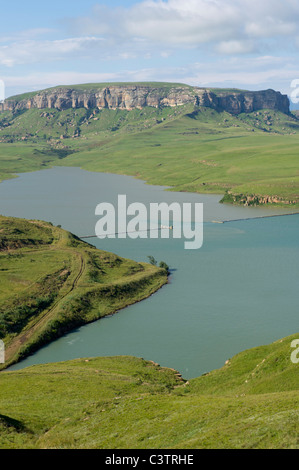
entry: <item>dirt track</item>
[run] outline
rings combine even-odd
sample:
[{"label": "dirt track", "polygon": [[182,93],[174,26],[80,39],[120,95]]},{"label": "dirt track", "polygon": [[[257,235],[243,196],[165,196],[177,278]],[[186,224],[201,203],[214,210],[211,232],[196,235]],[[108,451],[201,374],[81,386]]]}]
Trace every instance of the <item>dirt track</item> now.
[{"label": "dirt track", "polygon": [[85,270],[85,262],[82,255],[78,254],[80,261],[80,266],[77,274],[71,285],[68,290],[61,295],[49,309],[40,316],[36,320],[30,327],[28,330],[20,334],[15,338],[13,340],[6,349],[5,354],[5,359],[6,363],[11,361],[11,360],[25,342],[27,342],[34,333],[47,322],[49,321],[53,313],[57,308],[62,301],[72,292],[73,292],[77,285]]}]

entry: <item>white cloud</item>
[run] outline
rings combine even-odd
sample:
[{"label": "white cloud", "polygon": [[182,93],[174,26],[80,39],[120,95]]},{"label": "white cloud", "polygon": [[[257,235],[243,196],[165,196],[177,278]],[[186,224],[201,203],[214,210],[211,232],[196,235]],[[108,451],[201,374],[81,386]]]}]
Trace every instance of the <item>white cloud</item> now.
[{"label": "white cloud", "polygon": [[10,67],[22,64],[30,64],[38,62],[46,62],[56,60],[61,60],[75,53],[88,53],[92,48],[102,44],[103,39],[94,37],[78,37],[59,40],[55,40],[39,41],[29,40],[13,42],[8,45],[4,45],[0,46],[0,64]]},{"label": "white cloud", "polygon": [[21,31],[16,31],[12,33],[9,35],[4,36],[4,35],[0,36],[0,43],[12,42],[21,41],[37,38],[37,37],[51,34],[56,32],[56,30],[48,28],[34,28],[30,29]]},{"label": "white cloud", "polygon": [[258,56],[250,58],[240,58],[220,59],[212,63],[200,63],[194,64],[184,71],[184,81],[192,85],[207,87],[231,87],[260,90],[263,89],[273,88],[286,94],[290,94],[292,80],[299,77],[299,65],[293,61],[291,57]]},{"label": "white cloud", "polygon": [[[41,27],[26,30],[0,37],[0,65],[5,66],[8,75],[14,66],[21,66],[22,78],[3,77],[3,67],[1,75],[7,82],[8,88],[24,86],[35,89],[62,84],[105,81],[133,81],[152,80],[179,81],[196,85],[210,86],[263,87],[286,88],[291,80],[299,76],[295,53],[299,45],[299,0],[140,0],[127,7],[109,7],[109,2],[105,0],[106,6],[96,5],[91,11],[89,16],[60,20],[60,31]],[[63,68],[74,72],[41,73],[50,64],[50,71]],[[108,73],[80,73],[88,67]],[[34,63],[40,73],[29,73],[27,65],[33,70]],[[172,64],[184,64],[177,68]],[[203,61],[200,66],[196,62]]]},{"label": "white cloud", "polygon": [[224,2],[205,0],[188,0],[183,2],[176,0],[170,0],[167,2],[161,2],[147,1],[143,2],[129,10],[126,18],[124,26],[127,32],[136,36],[140,36],[155,41],[162,41],[169,44],[194,45],[221,39],[230,38],[233,32],[238,28],[239,18],[238,12],[231,5]]},{"label": "white cloud", "polygon": [[[132,5],[131,7],[110,9],[105,6],[99,5],[94,8],[92,15],[84,18],[69,20],[69,26],[82,33],[101,34],[123,41],[138,37],[153,43],[183,47],[192,47],[207,44],[215,45],[217,51],[223,50],[227,53],[226,43],[237,44],[243,41],[243,47],[234,47],[236,53],[247,53],[252,49],[248,47],[250,41],[255,41],[255,50],[258,40],[261,48],[264,39],[286,37],[292,40],[294,35],[299,28],[299,2],[295,0],[237,0],[156,0],[146,0]],[[247,47],[244,46],[247,41]]]},{"label": "white cloud", "polygon": [[19,77],[8,75],[2,77],[6,85],[7,96],[27,91],[33,91],[59,85],[67,85],[85,83],[136,81],[159,81],[180,82],[196,86],[209,87],[234,87],[260,90],[261,89],[273,88],[289,94],[292,90],[290,86],[293,79],[299,79],[299,67],[295,64],[291,65],[291,58],[280,58],[269,56],[260,56],[251,58],[233,58],[219,59],[212,62],[194,63],[184,67],[152,67],[121,71],[122,72],[88,73],[73,71],[67,72],[61,71],[48,73],[44,72],[32,73]]},{"label": "white cloud", "polygon": [[88,73],[72,71],[67,72],[63,71],[59,72],[43,72],[31,73],[22,76],[6,75],[2,77],[6,87],[6,96],[8,97],[18,93],[40,90],[59,85],[72,85],[86,83],[95,83],[117,81],[122,81],[122,75],[113,72],[97,73]]},{"label": "white cloud", "polygon": [[[215,0],[144,0],[136,3],[129,7],[109,7],[101,5],[96,5],[89,16],[64,20],[63,24],[74,34],[67,38],[57,38],[58,30],[40,27],[25,30],[8,37],[0,37],[0,65],[11,67],[17,65],[49,62],[73,59],[85,59],[126,60],[140,58],[153,58],[159,56],[166,58],[179,50],[195,48],[201,51],[223,55],[237,55],[259,53],[269,54],[275,46],[291,50],[291,47],[299,47],[299,0]],[[59,32],[64,37],[65,31]]]},{"label": "white cloud", "polygon": [[283,21],[273,18],[269,17],[262,20],[246,24],[244,30],[245,28],[245,33],[249,36],[259,38],[275,36],[290,36],[294,34],[298,28],[298,26],[295,22],[287,21]]},{"label": "white cloud", "polygon": [[216,47],[216,51],[221,54],[229,54],[234,55],[239,54],[243,54],[255,52],[257,51],[257,45],[254,41],[248,40],[232,40],[228,41],[221,41]]}]

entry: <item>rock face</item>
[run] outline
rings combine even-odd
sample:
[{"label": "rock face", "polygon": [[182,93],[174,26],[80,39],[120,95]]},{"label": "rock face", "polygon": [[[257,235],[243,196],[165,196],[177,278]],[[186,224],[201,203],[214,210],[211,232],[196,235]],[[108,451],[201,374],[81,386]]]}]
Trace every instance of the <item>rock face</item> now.
[{"label": "rock face", "polygon": [[287,199],[282,197],[276,196],[265,195],[265,196],[254,195],[242,194],[234,194],[230,191],[228,191],[231,200],[234,204],[238,204],[246,206],[253,206],[269,204],[282,204],[287,205],[296,204],[297,200]]},{"label": "rock face", "polygon": [[251,92],[247,92],[236,94],[220,94],[218,97],[218,107],[232,114],[238,114],[243,112],[248,113],[262,109],[268,109],[280,111],[287,114],[289,113],[289,100],[287,96],[270,89],[270,90]]},{"label": "rock face", "polygon": [[41,109],[54,108],[61,110],[73,108],[102,109],[122,109],[126,110],[141,109],[148,106],[155,107],[172,107],[190,104],[212,108],[219,111],[226,111],[232,114],[247,113],[263,109],[270,109],[280,111],[284,113],[289,113],[289,100],[287,96],[273,90],[251,92],[231,91],[220,90],[216,93],[210,90],[196,87],[180,86],[166,87],[160,86],[135,85],[112,85],[96,88],[91,91],[78,89],[69,87],[59,87],[39,92],[29,98],[19,100],[9,99],[0,104],[0,112],[8,110],[13,111],[35,108]]}]

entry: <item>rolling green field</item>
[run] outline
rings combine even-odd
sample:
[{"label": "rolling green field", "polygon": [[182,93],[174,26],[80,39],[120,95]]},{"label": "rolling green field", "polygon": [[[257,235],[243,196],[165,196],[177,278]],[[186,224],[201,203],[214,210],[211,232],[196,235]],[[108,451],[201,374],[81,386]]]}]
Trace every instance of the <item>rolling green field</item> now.
[{"label": "rolling green field", "polygon": [[163,368],[156,364],[134,357],[89,358],[53,364],[34,366],[15,372],[1,372],[0,405],[0,448],[34,448],[51,449],[76,448],[133,449],[137,448],[164,449],[228,448],[233,449],[299,449],[298,365],[291,362],[291,343],[299,334],[279,340],[272,344],[245,351],[227,361],[223,368],[187,382],[175,370]]},{"label": "rolling green field", "polygon": [[273,203],[299,207],[299,162],[298,158],[299,122],[295,114],[286,115],[277,111],[266,110],[233,116],[225,112],[218,112],[209,108],[198,108],[190,105],[159,109],[148,107],[141,110],[104,110],[70,109],[65,111],[32,109],[15,113],[5,112],[0,115],[0,176],[1,180],[13,177],[17,172],[32,171],[55,165],[76,166],[92,171],[109,172],[132,175],[154,184],[170,186],[177,191],[226,194],[225,202],[246,203],[251,196],[256,196],[254,203]]},{"label": "rolling green field", "polygon": [[[248,116],[239,118],[240,128],[230,128],[229,121],[237,118],[226,115],[222,116],[213,111],[207,110],[195,117],[184,116],[158,128],[154,128],[131,136],[127,135],[109,139],[99,147],[83,150],[65,158],[60,164],[65,165],[75,165],[91,171],[102,171],[134,175],[150,183],[171,186],[177,191],[188,191],[206,193],[223,193],[229,189],[238,194],[251,194],[277,196],[298,204],[299,198],[299,183],[298,134],[286,135],[269,133],[258,131],[253,133],[246,130]],[[215,119],[219,127],[215,131]]]},{"label": "rolling green field", "polygon": [[0,339],[4,341],[6,352],[4,368],[24,357],[46,343],[75,327],[95,320],[149,296],[167,282],[167,274],[165,270],[146,263],[139,263],[121,258],[113,254],[99,250],[88,244],[81,241],[73,235],[49,223],[38,221],[32,221],[0,216]]}]

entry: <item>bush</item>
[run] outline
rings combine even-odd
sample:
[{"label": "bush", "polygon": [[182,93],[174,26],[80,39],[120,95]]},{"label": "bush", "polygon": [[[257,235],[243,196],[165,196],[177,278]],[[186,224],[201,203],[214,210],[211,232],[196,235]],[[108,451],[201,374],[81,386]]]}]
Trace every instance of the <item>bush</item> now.
[{"label": "bush", "polygon": [[166,262],[162,261],[159,263],[159,267],[165,270],[168,276],[169,272],[170,274],[169,267]]}]

